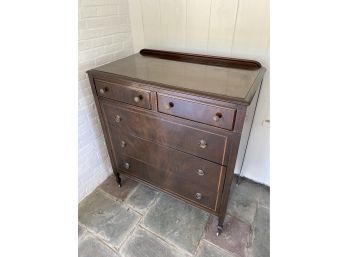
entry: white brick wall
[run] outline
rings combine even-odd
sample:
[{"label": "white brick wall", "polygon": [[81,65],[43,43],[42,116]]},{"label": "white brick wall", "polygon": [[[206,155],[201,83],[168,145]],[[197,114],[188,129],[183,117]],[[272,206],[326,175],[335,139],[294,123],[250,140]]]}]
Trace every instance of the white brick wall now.
[{"label": "white brick wall", "polygon": [[79,78],[78,93],[79,97],[78,102],[79,117],[78,124],[78,163],[79,171],[78,175],[79,201],[91,192],[105,179],[112,173],[111,165],[109,159],[102,131],[93,97],[86,72],[86,70],[127,56],[133,53],[129,15],[128,0],[79,0]]}]

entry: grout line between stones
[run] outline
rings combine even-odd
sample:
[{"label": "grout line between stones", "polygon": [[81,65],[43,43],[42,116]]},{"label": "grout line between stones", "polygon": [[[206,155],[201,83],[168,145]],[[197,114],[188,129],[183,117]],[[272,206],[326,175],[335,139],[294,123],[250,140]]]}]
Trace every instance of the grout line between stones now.
[{"label": "grout line between stones", "polygon": [[184,253],[182,254],[188,255],[193,257],[194,255],[186,250],[178,246],[172,242],[168,240],[168,241],[163,237],[150,230],[150,229],[146,227],[141,224],[139,224],[139,227],[147,232],[148,232],[153,235],[161,241],[165,242],[167,244],[180,252]]},{"label": "grout line between stones", "polygon": [[134,194],[140,185],[140,183],[138,183],[128,194],[126,198],[125,197],[124,202],[127,202],[130,196]]},{"label": "grout line between stones", "polygon": [[85,225],[79,222],[80,225],[84,227],[85,231],[89,234],[95,239],[102,243],[104,245],[111,249],[112,251],[118,253],[118,249],[104,240],[104,238],[103,238],[99,235],[95,233],[91,230]]},{"label": "grout line between stones", "polygon": [[130,233],[126,236],[124,240],[123,240],[118,248],[119,252],[120,250],[123,246],[134,233],[134,232],[139,225],[139,224],[142,219],[142,217],[140,217],[140,218],[132,229]]},{"label": "grout line between stones", "polygon": [[[217,245],[216,245],[209,241],[205,239],[204,240],[203,238],[202,243],[203,241],[209,244],[214,247],[219,248],[217,249],[221,250],[226,253],[233,256],[230,257],[238,257],[240,256],[223,248]],[[201,247],[201,244],[200,245]]]},{"label": "grout line between stones", "polygon": [[199,247],[205,236],[210,224],[212,220],[212,214],[209,214],[209,216],[204,228],[204,229],[201,236],[197,247],[196,248],[195,253],[194,251],[194,255],[195,257],[198,253]]}]

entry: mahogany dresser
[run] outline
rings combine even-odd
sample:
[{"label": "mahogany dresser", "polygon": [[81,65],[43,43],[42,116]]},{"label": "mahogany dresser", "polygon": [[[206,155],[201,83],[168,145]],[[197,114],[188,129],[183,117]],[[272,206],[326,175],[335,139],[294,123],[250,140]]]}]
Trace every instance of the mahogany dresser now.
[{"label": "mahogany dresser", "polygon": [[186,202],[218,216],[217,235],[221,234],[234,172],[238,172],[246,148],[247,138],[256,104],[254,95],[258,93],[266,69],[257,61],[144,49],[138,53],[125,58],[88,71],[90,81],[113,169],[118,185],[121,186],[120,172],[129,177],[172,195]]}]

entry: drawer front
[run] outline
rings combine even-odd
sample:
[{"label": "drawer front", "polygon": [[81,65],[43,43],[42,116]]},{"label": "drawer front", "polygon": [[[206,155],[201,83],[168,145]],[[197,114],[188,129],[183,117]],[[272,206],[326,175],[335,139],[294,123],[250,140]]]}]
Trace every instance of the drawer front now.
[{"label": "drawer front", "polygon": [[225,149],[227,146],[227,136],[220,135],[173,122],[165,119],[159,118],[153,115],[143,111],[139,111],[131,110],[122,106],[101,101],[101,106],[104,114],[110,126],[114,126],[126,132],[148,140],[180,150],[200,157],[223,165],[227,164],[227,158],[224,158]]},{"label": "drawer front", "polygon": [[[117,165],[119,169],[131,175],[144,180],[161,188],[170,191],[198,204],[202,205],[212,210],[216,210],[217,206],[217,202],[225,172],[225,167],[173,149],[126,134],[122,134],[117,131],[111,131],[112,142],[117,154]],[[118,130],[114,127],[113,130]]]},{"label": "drawer front", "polygon": [[116,100],[122,102],[137,106],[148,109],[151,109],[150,92],[145,90],[140,89],[114,83],[110,83],[105,81],[94,79],[95,83],[96,89],[98,96],[100,96]]},{"label": "drawer front", "polygon": [[225,129],[232,130],[234,118],[236,110],[213,105],[206,104],[185,99],[166,95],[157,93],[158,101],[158,108],[159,112],[160,112],[188,119],[207,124]]}]

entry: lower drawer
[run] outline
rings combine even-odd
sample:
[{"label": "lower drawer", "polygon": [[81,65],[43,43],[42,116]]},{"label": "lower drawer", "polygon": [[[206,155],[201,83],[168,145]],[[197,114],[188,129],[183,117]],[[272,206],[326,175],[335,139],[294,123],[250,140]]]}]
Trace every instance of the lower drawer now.
[{"label": "lower drawer", "polygon": [[181,196],[188,200],[193,201],[198,204],[215,211],[217,207],[218,198],[222,190],[222,186],[226,168],[225,167],[197,157],[145,140],[123,133],[117,129],[113,128],[111,134],[113,148],[116,154],[117,168],[138,178],[146,181],[156,186]]},{"label": "lower drawer", "polygon": [[149,183],[157,187],[175,194],[185,199],[212,210],[212,211],[216,211],[217,207],[219,192],[220,177],[223,177],[226,168],[223,167],[216,178],[210,179],[206,177],[202,177],[194,172],[181,172],[177,170],[165,169],[161,169],[126,155],[119,154],[117,157],[117,165],[118,169],[132,176]]}]

